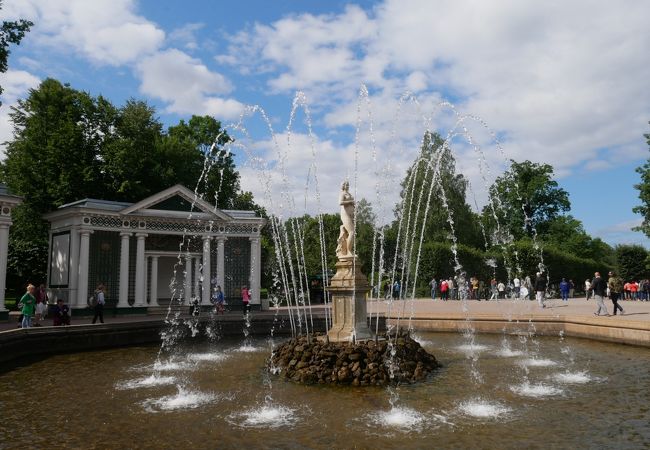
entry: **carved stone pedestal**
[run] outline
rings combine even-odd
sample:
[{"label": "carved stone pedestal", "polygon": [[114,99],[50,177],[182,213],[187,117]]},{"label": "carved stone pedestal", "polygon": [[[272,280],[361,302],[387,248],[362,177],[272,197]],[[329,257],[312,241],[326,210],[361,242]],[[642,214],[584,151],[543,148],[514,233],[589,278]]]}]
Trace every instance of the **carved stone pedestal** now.
[{"label": "carved stone pedestal", "polygon": [[375,339],[367,324],[366,294],[371,290],[366,277],[361,270],[361,265],[355,257],[340,257],[336,265],[337,272],[330,281],[330,285],[326,290],[331,293],[332,303],[332,326],[328,332],[327,336],[330,342],[348,342],[354,340],[358,341]]}]

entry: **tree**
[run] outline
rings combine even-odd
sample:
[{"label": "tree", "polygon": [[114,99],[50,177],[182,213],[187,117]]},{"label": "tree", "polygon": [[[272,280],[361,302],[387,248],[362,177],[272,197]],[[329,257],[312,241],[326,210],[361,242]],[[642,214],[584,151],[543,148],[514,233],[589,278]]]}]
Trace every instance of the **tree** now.
[{"label": "tree", "polygon": [[553,180],[553,167],[548,164],[539,164],[526,161],[519,163],[512,161],[511,168],[501,176],[497,178],[489,190],[491,205],[486,206],[483,211],[485,222],[489,224],[491,230],[497,229],[493,214],[497,216],[499,222],[513,238],[519,239],[525,235],[532,237],[535,233],[544,234],[552,222],[562,213],[570,210],[570,203],[568,193]]},{"label": "tree", "polygon": [[424,136],[419,156],[407,172],[401,184],[402,188],[400,193],[401,201],[395,209],[397,220],[393,223],[393,227],[398,227],[401,220],[403,232],[420,234],[424,225],[424,234],[427,240],[442,242],[449,242],[452,231],[450,220],[453,221],[453,232],[458,242],[479,248],[482,241],[477,223],[477,217],[466,202],[467,181],[462,174],[456,174],[455,159],[441,137],[436,133],[427,132]]},{"label": "tree", "polygon": [[[14,139],[7,144],[6,159],[0,163],[0,179],[15,193],[26,199],[16,210],[14,231],[10,234],[8,273],[15,280],[38,282],[44,281],[47,256],[48,225],[40,216],[64,204],[84,198],[92,198],[135,202],[178,183],[194,188],[200,179],[208,200],[213,201],[218,196],[222,208],[243,207],[265,212],[255,204],[251,193],[239,191],[239,175],[235,169],[231,154],[225,154],[220,146],[230,139],[220,128],[219,122],[209,117],[193,117],[187,124],[183,121],[166,134],[156,116],[155,109],[144,102],[132,99],[119,109],[101,96],[96,98],[53,79],[46,79],[23,100],[19,100],[10,115],[13,126]],[[207,160],[210,171],[204,171]]]},{"label": "tree", "polygon": [[205,195],[206,200],[212,202],[222,209],[231,209],[235,208],[256,209],[260,207],[251,202],[252,194],[240,191],[240,174],[235,170],[234,154],[223,149],[224,145],[231,141],[230,136],[221,127],[221,123],[212,117],[208,116],[193,116],[188,122],[181,120],[178,125],[170,127],[162,144],[173,149],[172,154],[182,157],[189,161],[185,163],[188,172],[175,174],[178,180],[182,180],[190,186],[198,187],[199,191]]},{"label": "tree", "polygon": [[615,247],[616,260],[616,264],[620,276],[626,281],[639,280],[647,277],[646,260],[648,256],[647,250],[643,247],[639,245],[619,245]]},{"label": "tree", "polygon": [[[636,172],[641,175],[641,182],[635,185],[634,187],[639,190],[639,197],[642,203],[642,205],[633,208],[633,212],[643,215],[643,220],[640,226],[633,228],[636,231],[641,231],[650,237],[650,159],[648,159],[645,164],[641,167],[636,168]],[[650,134],[644,134],[648,145],[650,146]]]},{"label": "tree", "polygon": [[[5,73],[8,69],[8,58],[10,54],[9,45],[12,44],[19,45],[22,40],[33,24],[31,21],[21,19],[17,21],[3,21],[2,26],[0,29],[0,73]],[[3,90],[2,86],[0,86],[0,95],[2,94]],[[2,1],[0,0],[0,11],[2,8]],[[0,101],[0,107],[2,104]]]},{"label": "tree", "polygon": [[592,259],[595,261],[602,261],[609,265],[614,265],[615,259],[613,248],[599,238],[593,238],[586,233],[581,222],[570,215],[559,216],[549,221],[544,234],[541,238],[545,244],[550,245],[565,252],[572,254],[580,258]]}]

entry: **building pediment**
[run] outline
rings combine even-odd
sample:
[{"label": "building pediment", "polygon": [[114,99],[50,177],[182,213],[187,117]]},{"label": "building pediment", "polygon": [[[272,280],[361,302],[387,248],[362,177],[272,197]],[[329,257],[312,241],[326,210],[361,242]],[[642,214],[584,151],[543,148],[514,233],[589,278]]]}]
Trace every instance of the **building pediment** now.
[{"label": "building pediment", "polygon": [[175,215],[183,216],[187,217],[193,213],[202,213],[201,215],[205,217],[223,221],[232,221],[232,217],[228,214],[218,209],[213,205],[206,201],[184,186],[178,184],[142,200],[127,207],[120,211],[120,214],[124,216],[144,216],[157,217]]}]

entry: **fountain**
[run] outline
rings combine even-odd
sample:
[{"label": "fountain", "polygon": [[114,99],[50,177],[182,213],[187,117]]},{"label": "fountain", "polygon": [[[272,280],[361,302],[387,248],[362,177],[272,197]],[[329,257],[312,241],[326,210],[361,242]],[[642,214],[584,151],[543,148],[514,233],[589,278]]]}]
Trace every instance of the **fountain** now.
[{"label": "fountain", "polygon": [[382,336],[374,335],[369,328],[366,307],[366,294],[371,290],[355,252],[355,201],[349,191],[349,182],[345,180],[342,184],[339,198],[341,224],[336,251],[337,256],[336,271],[327,290],[332,296],[332,324],[326,334],[318,337],[305,335],[290,340],[275,348],[269,364],[271,371],[293,381],[309,384],[351,384],[355,386],[368,386],[423,381],[440,363],[406,333],[391,335],[386,333]]},{"label": "fountain", "polygon": [[[0,427],[3,448],[83,448],[92,445],[109,448],[234,447],[270,448],[431,447],[432,442],[444,448],[516,448],[545,446],[563,448],[641,448],[650,443],[648,397],[650,354],[637,348],[558,336],[536,337],[533,322],[520,334],[479,335],[474,332],[472,311],[465,294],[464,272],[453,233],[450,237],[466,333],[429,333],[413,329],[407,306],[415,300],[423,230],[415,227],[418,211],[426,212],[433,189],[439,186],[440,150],[422,165],[430,178],[429,188],[410,197],[413,201],[400,215],[400,251],[390,262],[385,259],[381,228],[373,236],[373,266],[364,268],[357,256],[355,202],[347,181],[340,190],[341,224],[337,241],[335,275],[329,278],[325,259],[322,273],[331,299],[331,318],[325,308],[320,325],[313,319],[301,252],[302,241],[291,242],[278,214],[269,221],[275,245],[279,249],[274,312],[249,314],[244,324],[221,316],[170,317],[162,338],[163,346],[146,346],[57,355],[0,374],[0,405],[7,412]],[[385,329],[377,314],[367,323],[367,296],[370,304],[383,303],[400,314],[396,324]],[[384,277],[403,280],[404,301],[379,298]],[[265,314],[269,331],[255,335],[255,327]],[[284,207],[294,206],[286,188],[280,194]],[[503,311],[504,323],[517,321],[517,313]],[[508,236],[497,236],[500,245],[509,246]],[[376,171],[378,198],[382,197],[379,187],[381,171]],[[409,179],[405,190],[414,194],[413,180]],[[265,194],[272,205],[272,190],[268,185]],[[319,232],[322,248],[325,238],[320,221]],[[258,178],[265,184],[271,178],[264,173]],[[34,416],[56,420],[60,427]],[[234,127],[246,134],[242,124]],[[454,217],[447,217],[453,230]],[[298,95],[295,107],[304,99]],[[292,209],[290,217],[301,215]],[[242,145],[242,138],[231,145]]]}]

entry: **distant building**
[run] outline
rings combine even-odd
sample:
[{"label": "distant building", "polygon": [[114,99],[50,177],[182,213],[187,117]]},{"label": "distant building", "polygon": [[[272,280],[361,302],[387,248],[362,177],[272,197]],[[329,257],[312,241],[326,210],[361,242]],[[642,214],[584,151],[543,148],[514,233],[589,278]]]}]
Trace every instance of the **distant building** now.
[{"label": "distant building", "polygon": [[86,199],[67,204],[44,216],[50,223],[48,269],[48,286],[51,298],[64,298],[74,309],[85,308],[97,284],[102,283],[106,286],[106,297],[109,303],[115,303],[120,313],[143,312],[146,308],[167,305],[171,299],[187,304],[195,298],[203,305],[210,304],[211,291],[217,284],[221,286],[230,305],[241,304],[240,290],[244,284],[251,289],[251,305],[260,305],[261,255],[261,230],[266,220],[252,211],[220,210],[197,196],[185,186],[177,185],[136,203]]}]

